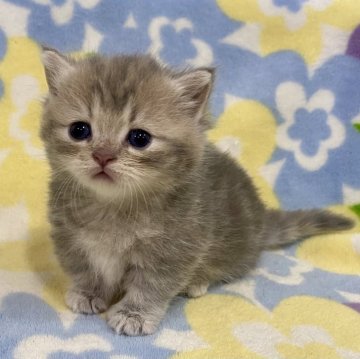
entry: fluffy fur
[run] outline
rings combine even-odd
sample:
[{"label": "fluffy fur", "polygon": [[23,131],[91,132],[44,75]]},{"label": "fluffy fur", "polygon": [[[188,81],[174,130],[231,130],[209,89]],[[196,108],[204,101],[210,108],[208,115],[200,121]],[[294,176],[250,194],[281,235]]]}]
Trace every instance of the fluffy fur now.
[{"label": "fluffy fur", "polygon": [[[66,295],[66,302],[73,311],[83,313],[98,313],[108,309],[108,323],[118,334],[137,335],[153,333],[164,315],[171,298],[182,292],[194,297],[204,294],[209,284],[241,277],[254,267],[262,250],[295,241],[311,235],[351,228],[351,220],[319,210],[288,212],[266,209],[247,174],[231,159],[206,141],[206,129],[210,126],[206,110],[215,70],[204,68],[176,72],[162,66],[149,56],[125,56],[105,57],[97,55],[78,61],[69,58],[51,49],[44,49],[43,58],[49,89],[49,95],[44,105],[41,136],[45,144],[52,171],[50,187],[49,216],[52,227],[51,234],[60,263],[73,280],[73,285]],[[111,181],[92,177],[100,168],[91,155],[98,150],[110,151],[114,159],[107,167],[113,176]],[[149,146],[141,150],[133,148],[126,139],[129,129],[144,129],[153,136]],[[69,127],[75,120],[91,123],[92,137],[84,141],[74,141],[69,135]]]}]

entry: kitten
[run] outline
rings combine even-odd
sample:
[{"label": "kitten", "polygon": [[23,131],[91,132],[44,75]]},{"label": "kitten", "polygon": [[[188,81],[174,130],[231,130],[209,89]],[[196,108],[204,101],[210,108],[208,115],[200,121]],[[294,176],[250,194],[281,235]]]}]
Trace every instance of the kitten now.
[{"label": "kitten", "polygon": [[206,140],[206,131],[209,127],[207,104],[213,83],[214,69],[202,68],[177,72],[158,64],[151,56],[123,56],[107,57],[96,55],[77,61],[67,57],[52,49],[43,48],[43,60],[49,91],[44,107],[41,134],[52,170],[50,187],[49,216],[52,227],[51,234],[60,263],[72,279],[73,284],[66,296],[66,303],[75,312],[91,314],[105,311],[110,307],[107,317],[109,325],[119,334],[142,335],[153,333],[161,321],[172,298],[182,292],[194,298],[203,295],[210,284],[244,276],[256,263],[262,250],[296,241],[308,236],[351,228],[353,224],[349,219],[321,210],[285,212],[266,208],[259,198],[249,176],[231,158],[220,152]]}]

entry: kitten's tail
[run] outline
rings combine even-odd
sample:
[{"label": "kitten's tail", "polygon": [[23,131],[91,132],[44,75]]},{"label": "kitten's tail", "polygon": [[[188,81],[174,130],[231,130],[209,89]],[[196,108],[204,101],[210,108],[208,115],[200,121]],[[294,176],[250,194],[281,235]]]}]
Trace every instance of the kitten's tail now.
[{"label": "kitten's tail", "polygon": [[265,247],[272,248],[291,243],[305,238],[310,236],[351,229],[355,224],[353,220],[341,215],[335,214],[325,210],[312,210],[284,211],[271,209],[266,211],[264,241],[265,241]]}]

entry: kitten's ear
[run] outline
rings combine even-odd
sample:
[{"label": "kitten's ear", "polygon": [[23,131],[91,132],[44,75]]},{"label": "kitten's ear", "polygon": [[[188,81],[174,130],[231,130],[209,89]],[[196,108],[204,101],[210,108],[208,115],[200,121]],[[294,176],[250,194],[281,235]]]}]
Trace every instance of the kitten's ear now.
[{"label": "kitten's ear", "polygon": [[59,84],[63,78],[69,74],[74,68],[74,61],[54,49],[46,47],[42,47],[42,61],[44,66],[46,78],[50,93],[55,94],[56,96]]},{"label": "kitten's ear", "polygon": [[176,80],[176,86],[182,97],[185,101],[186,105],[192,112],[192,114],[196,120],[199,120],[205,112],[208,100],[211,92],[214,79],[215,72],[215,68],[199,68],[194,70],[185,72],[179,76]]}]

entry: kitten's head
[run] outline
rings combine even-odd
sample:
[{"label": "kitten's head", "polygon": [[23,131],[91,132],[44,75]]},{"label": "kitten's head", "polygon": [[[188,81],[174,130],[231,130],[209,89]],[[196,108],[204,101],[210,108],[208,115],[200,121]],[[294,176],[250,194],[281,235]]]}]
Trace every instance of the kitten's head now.
[{"label": "kitten's head", "polygon": [[162,66],[149,56],[118,56],[109,58],[96,55],[77,61],[61,54],[54,50],[45,48],[43,52],[43,61],[49,89],[49,94],[44,106],[44,110],[41,133],[54,174],[63,173],[75,178],[78,182],[104,197],[111,198],[136,191],[154,192],[172,187],[185,180],[201,159],[205,143],[205,131],[207,127],[206,108],[213,80],[213,70],[205,68],[176,72],[170,70]]}]

